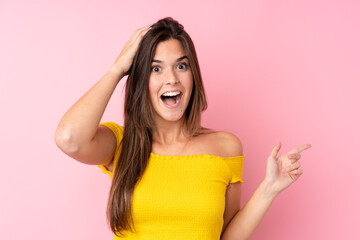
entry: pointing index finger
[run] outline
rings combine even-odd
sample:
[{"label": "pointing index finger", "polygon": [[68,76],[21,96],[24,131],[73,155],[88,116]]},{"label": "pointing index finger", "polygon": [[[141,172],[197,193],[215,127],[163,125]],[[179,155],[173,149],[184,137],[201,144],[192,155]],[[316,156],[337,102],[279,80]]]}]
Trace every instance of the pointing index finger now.
[{"label": "pointing index finger", "polygon": [[311,145],[309,144],[305,144],[303,145],[298,147],[290,151],[289,154],[294,153],[299,153],[311,147]]}]

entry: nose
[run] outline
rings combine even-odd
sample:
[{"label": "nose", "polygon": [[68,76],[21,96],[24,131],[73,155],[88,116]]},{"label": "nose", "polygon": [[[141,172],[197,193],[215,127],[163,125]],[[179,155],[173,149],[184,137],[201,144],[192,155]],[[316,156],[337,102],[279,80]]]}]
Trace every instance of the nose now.
[{"label": "nose", "polygon": [[176,74],[174,70],[172,69],[168,69],[168,71],[166,71],[167,73],[165,76],[165,83],[168,84],[172,85],[177,83],[179,82]]}]

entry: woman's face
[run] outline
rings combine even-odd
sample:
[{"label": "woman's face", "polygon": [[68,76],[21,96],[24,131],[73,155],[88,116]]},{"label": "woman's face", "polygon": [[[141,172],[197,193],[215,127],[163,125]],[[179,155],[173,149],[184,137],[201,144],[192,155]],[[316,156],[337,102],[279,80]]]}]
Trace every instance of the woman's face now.
[{"label": "woman's face", "polygon": [[177,121],[180,120],[184,115],[190,99],[193,87],[193,78],[188,59],[183,48],[181,43],[175,39],[171,39],[159,43],[156,48],[154,56],[152,60],[151,69],[149,80],[149,90],[151,103],[156,113],[155,120]]}]

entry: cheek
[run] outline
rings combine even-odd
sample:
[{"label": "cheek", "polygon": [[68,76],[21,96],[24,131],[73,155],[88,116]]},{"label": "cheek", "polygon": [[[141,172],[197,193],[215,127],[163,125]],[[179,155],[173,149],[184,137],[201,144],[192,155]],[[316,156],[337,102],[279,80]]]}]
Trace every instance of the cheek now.
[{"label": "cheek", "polygon": [[154,106],[156,106],[159,99],[158,98],[159,92],[161,89],[161,83],[160,79],[159,79],[155,77],[151,77],[149,80],[149,95],[151,103]]},{"label": "cheek", "polygon": [[193,76],[191,71],[186,71],[188,72],[183,73],[177,77],[180,79],[180,80],[183,87],[187,89],[191,88],[193,84]]},{"label": "cheek", "polygon": [[160,83],[159,79],[155,78],[156,77],[151,77],[149,80],[149,91],[151,95],[155,94],[159,91]]},{"label": "cheek", "polygon": [[190,90],[190,93],[193,87],[194,82],[193,84],[193,79],[192,75],[190,76],[188,77],[190,78],[186,78],[188,79],[184,82],[185,86],[184,87]]}]

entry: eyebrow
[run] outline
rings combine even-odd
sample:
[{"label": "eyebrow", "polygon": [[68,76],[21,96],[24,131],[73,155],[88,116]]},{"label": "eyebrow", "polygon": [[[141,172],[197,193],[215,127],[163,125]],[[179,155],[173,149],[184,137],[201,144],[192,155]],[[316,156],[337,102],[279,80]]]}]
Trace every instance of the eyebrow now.
[{"label": "eyebrow", "polygon": [[[189,58],[187,56],[183,56],[179,58],[175,61],[178,62],[186,58],[187,59]],[[152,62],[163,63],[163,61],[154,59],[153,58]]]}]

